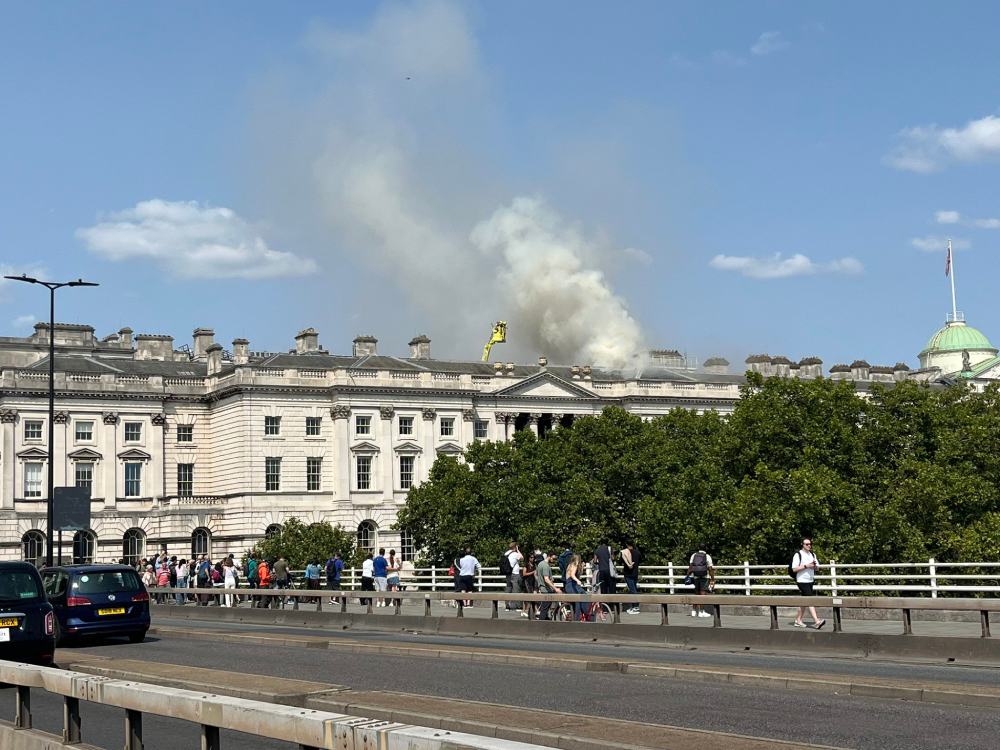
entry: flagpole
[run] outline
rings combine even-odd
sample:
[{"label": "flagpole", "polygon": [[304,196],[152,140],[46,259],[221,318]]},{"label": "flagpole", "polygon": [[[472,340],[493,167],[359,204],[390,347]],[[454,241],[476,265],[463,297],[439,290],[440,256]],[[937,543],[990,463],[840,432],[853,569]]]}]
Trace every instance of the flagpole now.
[{"label": "flagpole", "polygon": [[957,309],[955,287],[955,281],[954,260],[951,240],[949,238],[948,243],[948,254],[950,263],[949,266],[950,272],[949,274],[951,287],[952,305],[952,318],[953,322],[957,322]]}]

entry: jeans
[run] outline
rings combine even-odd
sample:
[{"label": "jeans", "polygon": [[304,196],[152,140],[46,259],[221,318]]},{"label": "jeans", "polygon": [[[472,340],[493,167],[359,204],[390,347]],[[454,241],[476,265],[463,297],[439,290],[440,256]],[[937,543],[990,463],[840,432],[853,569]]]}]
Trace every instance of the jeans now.
[{"label": "jeans", "polygon": [[[179,577],[175,584],[175,588],[187,588],[187,580]],[[185,594],[176,594],[175,597],[176,604],[181,605],[185,604],[186,600]]]},{"label": "jeans", "polygon": [[[374,579],[366,577],[361,577],[361,591],[375,591]],[[367,598],[363,598],[359,601],[362,605],[366,606],[372,601]]]},{"label": "jeans", "polygon": [[[629,593],[634,594],[638,594],[637,577],[629,577],[625,576],[624,580]],[[638,602],[625,606],[626,609],[631,608],[638,608],[639,606]]]},{"label": "jeans", "polygon": [[[505,593],[515,594],[524,592],[524,586],[522,577],[519,573],[507,576],[505,588]],[[506,610],[517,610],[521,608],[517,602],[509,601],[506,604]]]},{"label": "jeans", "polygon": [[[550,600],[539,603],[538,620],[550,620],[549,611],[552,604]],[[556,593],[553,591],[539,591],[539,593]]]},{"label": "jeans", "polygon": [[[570,579],[564,582],[564,589],[566,594],[576,594],[581,595],[586,592],[581,587],[577,585],[575,581]],[[574,613],[574,620],[578,621],[582,619],[585,604],[581,602],[573,603]]]}]

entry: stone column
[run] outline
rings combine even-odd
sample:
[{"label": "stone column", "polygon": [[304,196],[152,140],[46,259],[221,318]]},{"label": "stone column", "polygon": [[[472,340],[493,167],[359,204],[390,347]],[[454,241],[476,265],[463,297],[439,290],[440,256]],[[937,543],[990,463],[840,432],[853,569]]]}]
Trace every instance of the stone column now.
[{"label": "stone column", "polygon": [[533,434],[537,437],[539,436],[539,421],[543,415],[539,413],[530,413],[528,420],[529,427]]},{"label": "stone column", "polygon": [[15,468],[17,459],[15,453],[15,434],[17,418],[17,410],[9,409],[0,410],[0,461],[2,461],[2,485],[0,485],[0,506],[4,509],[13,509],[17,490],[15,486]]},{"label": "stone column", "polygon": [[560,426],[561,419],[563,418],[563,414],[559,413],[553,413],[550,415],[551,419],[551,431],[556,431]]},{"label": "stone column", "polygon": [[392,499],[395,491],[394,475],[396,458],[392,448],[392,426],[394,414],[394,407],[390,405],[379,408],[380,417],[379,430],[377,438],[382,460],[381,472],[383,497],[387,499]]},{"label": "stone column", "polygon": [[462,412],[463,419],[460,428],[459,441],[463,449],[467,447],[475,440],[475,422],[477,418],[477,412],[473,409],[467,409]]},{"label": "stone column", "polygon": [[436,410],[432,408],[423,408],[422,415],[423,444],[425,463],[424,471],[420,473],[429,475],[429,471],[435,460],[437,455],[436,450]]},{"label": "stone column", "polygon": [[495,412],[495,420],[500,429],[500,435],[498,435],[498,439],[502,439],[505,441],[509,440],[508,427],[508,414],[505,412]]},{"label": "stone column", "polygon": [[119,488],[118,476],[121,471],[117,457],[118,449],[117,435],[119,418],[117,412],[104,412],[101,423],[94,426],[100,430],[98,442],[98,449],[102,456],[100,464],[100,483],[99,487],[96,476],[94,486],[104,498],[106,509],[115,507]]},{"label": "stone column", "polygon": [[335,500],[346,503],[350,498],[351,477],[353,472],[351,464],[349,421],[351,412],[350,406],[342,404],[331,407],[330,414],[333,421],[334,437],[334,452],[336,467],[335,492],[334,490]]}]

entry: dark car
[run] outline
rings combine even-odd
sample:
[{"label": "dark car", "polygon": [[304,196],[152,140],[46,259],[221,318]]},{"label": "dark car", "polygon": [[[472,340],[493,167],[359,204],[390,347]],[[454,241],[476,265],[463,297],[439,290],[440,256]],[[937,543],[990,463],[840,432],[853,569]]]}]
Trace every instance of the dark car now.
[{"label": "dark car", "polygon": [[69,566],[45,568],[41,571],[44,587],[56,616],[56,637],[58,642],[86,636],[127,636],[132,643],[142,642],[150,625],[149,595],[134,568],[122,565],[73,565]]},{"label": "dark car", "polygon": [[42,579],[34,566],[26,562],[4,561],[0,563],[0,659],[37,662],[43,664],[51,663],[55,648],[55,618],[51,604],[46,599]]}]

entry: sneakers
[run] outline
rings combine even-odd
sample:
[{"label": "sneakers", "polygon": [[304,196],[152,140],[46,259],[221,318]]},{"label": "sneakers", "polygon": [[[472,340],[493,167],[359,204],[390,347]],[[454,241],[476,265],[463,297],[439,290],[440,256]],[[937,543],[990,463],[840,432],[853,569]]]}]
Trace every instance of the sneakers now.
[{"label": "sneakers", "polygon": [[529,616],[528,612],[524,611],[521,611],[520,614],[521,617],[525,618],[529,618]]},{"label": "sneakers", "polygon": [[699,615],[698,611],[693,609],[690,614],[691,614],[692,617],[696,617]]},{"label": "sneakers", "polygon": [[804,623],[800,622],[793,622],[791,626],[799,628],[803,628],[807,627]]},{"label": "sneakers", "polygon": [[631,607],[633,608],[626,609],[625,612],[627,614],[639,614],[641,610],[637,607]]},{"label": "sneakers", "polygon": [[822,629],[826,622],[825,618],[820,620],[820,621],[815,624],[815,629],[818,630]]},{"label": "sneakers", "polygon": [[713,616],[710,613],[703,611],[698,614],[698,617],[705,618],[709,618]]}]

